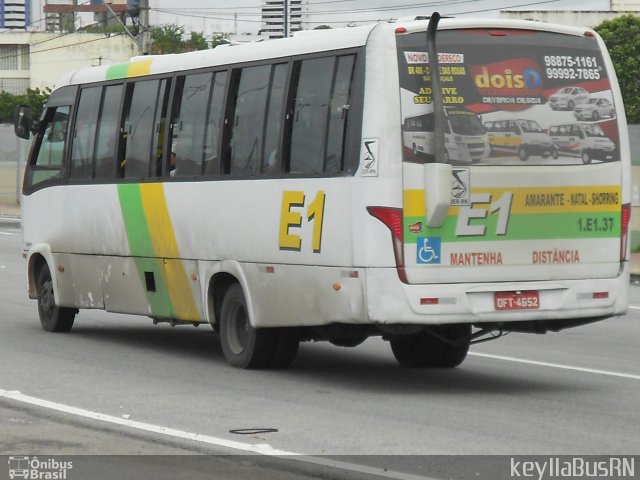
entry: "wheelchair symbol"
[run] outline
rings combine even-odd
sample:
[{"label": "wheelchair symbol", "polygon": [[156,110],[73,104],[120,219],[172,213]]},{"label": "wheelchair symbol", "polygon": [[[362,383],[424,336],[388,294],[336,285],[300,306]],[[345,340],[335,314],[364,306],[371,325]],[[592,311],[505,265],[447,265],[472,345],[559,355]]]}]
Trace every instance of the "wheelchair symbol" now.
[{"label": "wheelchair symbol", "polygon": [[422,237],[418,238],[417,251],[417,263],[422,264],[439,264],[440,262],[441,239],[438,237]]}]

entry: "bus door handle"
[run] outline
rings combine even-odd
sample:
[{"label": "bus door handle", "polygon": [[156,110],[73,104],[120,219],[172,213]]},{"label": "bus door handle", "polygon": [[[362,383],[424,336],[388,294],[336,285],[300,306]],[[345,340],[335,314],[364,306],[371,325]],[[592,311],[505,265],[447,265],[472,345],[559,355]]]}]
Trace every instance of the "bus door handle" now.
[{"label": "bus door handle", "polygon": [[437,163],[428,163],[424,165],[424,182],[425,192],[424,197],[426,217],[425,219],[428,226],[436,228],[441,227],[446,218],[451,199],[451,189],[453,170],[451,164]]}]

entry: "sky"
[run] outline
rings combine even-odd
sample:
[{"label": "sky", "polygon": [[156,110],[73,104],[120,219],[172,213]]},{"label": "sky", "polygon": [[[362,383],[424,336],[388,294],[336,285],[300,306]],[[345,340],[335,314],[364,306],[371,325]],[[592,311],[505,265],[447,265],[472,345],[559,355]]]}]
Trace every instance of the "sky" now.
[{"label": "sky", "polygon": [[[420,3],[415,0],[308,0],[309,28],[324,24],[334,27],[346,26],[350,22],[365,23],[427,14],[436,10],[442,15],[465,17],[481,16],[486,17],[499,17],[499,9],[514,10],[609,10],[609,0],[436,0],[428,0]],[[175,24],[184,26],[186,31],[197,31],[209,35],[214,32],[245,33],[255,34],[260,28],[260,0],[182,0],[178,2],[174,0],[149,0],[151,24]]]}]

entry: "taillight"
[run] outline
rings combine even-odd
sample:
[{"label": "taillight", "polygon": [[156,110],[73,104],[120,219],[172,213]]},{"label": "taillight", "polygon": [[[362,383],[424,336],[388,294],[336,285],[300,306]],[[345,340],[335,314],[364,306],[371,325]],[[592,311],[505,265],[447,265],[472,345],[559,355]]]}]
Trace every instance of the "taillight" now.
[{"label": "taillight", "polygon": [[400,279],[403,283],[408,283],[405,270],[404,259],[403,223],[403,211],[401,208],[385,207],[366,207],[369,214],[381,221],[390,230],[392,237],[392,241],[397,272]]},{"label": "taillight", "polygon": [[621,210],[621,233],[620,256],[620,261],[622,262],[627,260],[627,252],[629,233],[629,229],[631,214],[631,204],[627,203],[622,205]]}]

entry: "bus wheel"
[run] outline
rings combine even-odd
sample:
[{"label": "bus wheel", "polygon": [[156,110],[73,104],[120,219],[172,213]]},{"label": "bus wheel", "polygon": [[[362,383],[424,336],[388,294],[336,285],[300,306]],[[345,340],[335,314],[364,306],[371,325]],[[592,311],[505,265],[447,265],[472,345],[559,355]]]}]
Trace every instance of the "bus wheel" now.
[{"label": "bus wheel", "polygon": [[592,114],[592,120],[595,121],[599,120],[599,115],[597,111],[594,111]]},{"label": "bus wheel", "polygon": [[559,156],[558,151],[556,148],[553,148],[551,154],[553,159],[558,159]]},{"label": "bus wheel", "polygon": [[250,323],[246,301],[240,284],[233,284],[226,292],[222,304],[220,316],[220,334],[222,350],[226,360],[230,365],[240,368],[264,368],[268,365],[273,346],[268,337],[268,331],[253,328]]},{"label": "bus wheel", "polygon": [[430,329],[444,339],[436,337],[425,331],[390,341],[392,351],[399,364],[405,367],[416,368],[430,367],[453,368],[461,364],[467,356],[470,343],[471,325],[467,324],[454,324],[434,327]]},{"label": "bus wheel", "polygon": [[586,150],[585,149],[582,153],[582,158],[583,164],[590,164],[592,160],[590,155],[588,151]]},{"label": "bus wheel", "polygon": [[53,282],[48,265],[46,263],[39,269],[37,280],[37,294],[39,318],[43,329],[49,332],[69,332],[72,328],[77,310],[72,308],[60,307],[55,304]]},{"label": "bus wheel", "polygon": [[525,161],[528,160],[529,155],[524,147],[520,147],[518,150],[518,156],[521,161]]}]

